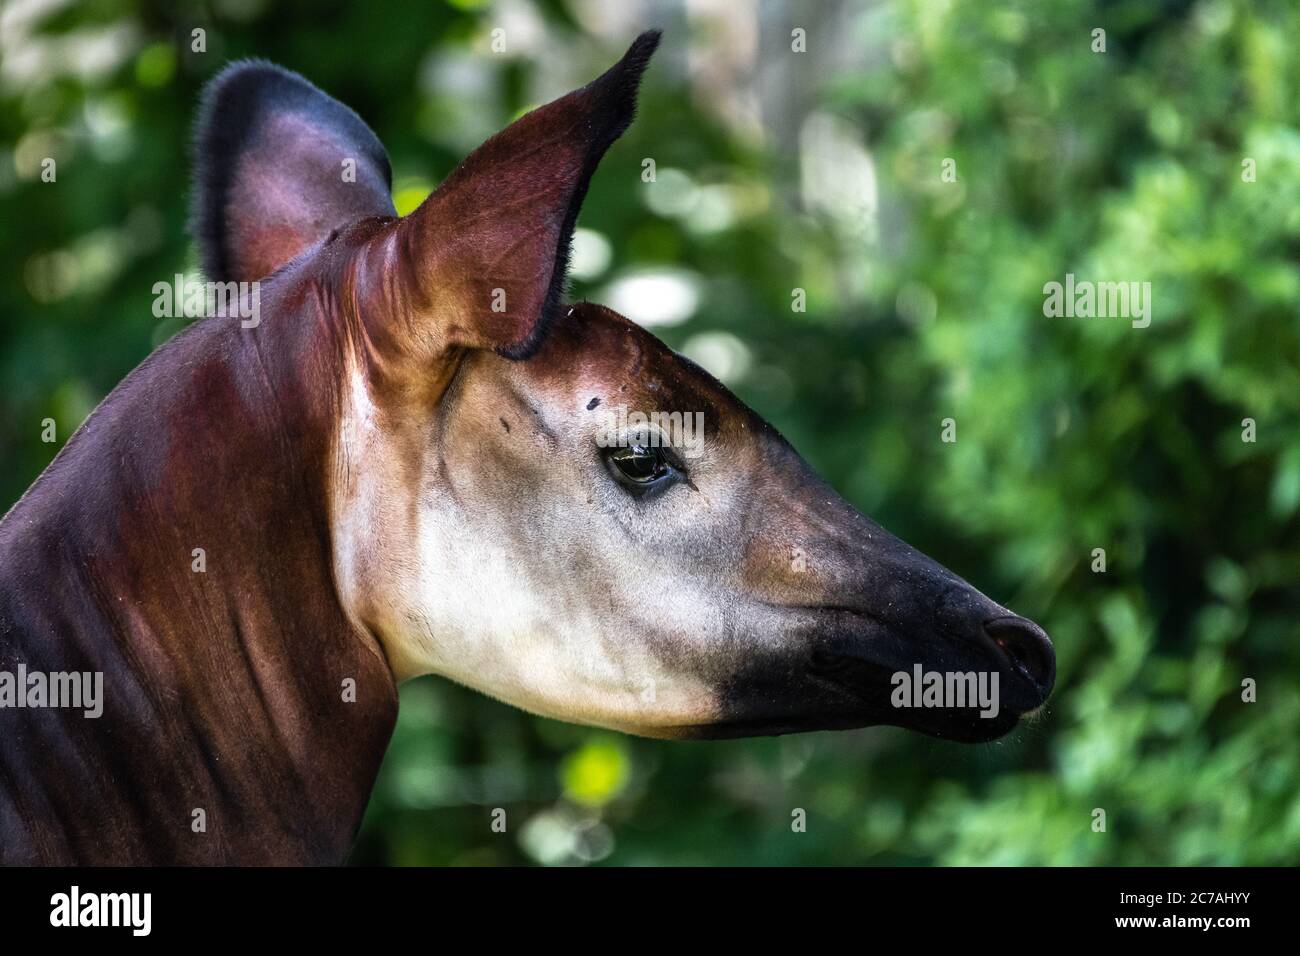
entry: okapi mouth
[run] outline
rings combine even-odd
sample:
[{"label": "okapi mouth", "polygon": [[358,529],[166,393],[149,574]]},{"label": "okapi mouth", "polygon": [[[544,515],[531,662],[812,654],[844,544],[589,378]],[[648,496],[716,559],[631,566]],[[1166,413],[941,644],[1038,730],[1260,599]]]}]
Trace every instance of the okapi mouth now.
[{"label": "okapi mouth", "polygon": [[692,729],[691,736],[713,739],[893,725],[962,744],[989,742],[1005,736],[1045,704],[1055,681],[1055,656],[1049,637],[1036,623],[1014,615],[1002,615],[977,625],[973,634],[944,630],[923,636],[844,608],[825,608],[822,613],[834,622],[831,628],[809,636],[802,652],[764,655],[749,661],[727,681],[722,694],[722,714],[712,725]]},{"label": "okapi mouth", "polygon": [[962,742],[981,742],[999,739],[1016,727],[1022,717],[1043,707],[1055,682],[1055,652],[1047,635],[1036,623],[1015,615],[1003,615],[980,623],[972,633],[946,629],[928,636],[907,638],[901,661],[895,641],[882,662],[877,648],[858,639],[836,640],[814,653],[813,669],[827,680],[841,685],[848,693],[867,700],[888,702],[878,722]]}]

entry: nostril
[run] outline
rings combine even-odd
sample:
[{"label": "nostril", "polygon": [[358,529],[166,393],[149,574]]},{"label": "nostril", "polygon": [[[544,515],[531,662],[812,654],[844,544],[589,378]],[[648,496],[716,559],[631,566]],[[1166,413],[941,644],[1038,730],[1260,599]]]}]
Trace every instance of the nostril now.
[{"label": "nostril", "polygon": [[1008,659],[1014,669],[1028,679],[1045,694],[1052,688],[1055,676],[1055,652],[1050,640],[1041,627],[1026,619],[1014,616],[1009,616],[992,620],[984,624],[984,630]]}]

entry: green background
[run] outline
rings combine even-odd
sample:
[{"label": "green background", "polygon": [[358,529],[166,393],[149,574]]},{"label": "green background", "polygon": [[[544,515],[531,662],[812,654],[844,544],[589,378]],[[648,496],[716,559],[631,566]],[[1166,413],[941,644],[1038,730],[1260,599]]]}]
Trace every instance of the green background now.
[{"label": "green background", "polygon": [[[672,3],[265,3],[258,0],[174,4],[92,0],[0,7],[0,505],[14,501],[58,450],[40,439],[42,419],[54,417],[62,441],[124,374],[182,324],[152,316],[152,285],[196,266],[186,234],[187,138],[198,88],[229,59],[257,55],[289,65],[356,109],[390,148],[399,210],[408,211],[480,140],[524,110],[599,73],[642,26],[666,29],[634,126],[603,162],[582,213],[575,295],[664,312],[653,330],[721,375],[862,510],[1052,633],[1059,656],[1058,689],[1041,718],[1000,743],[967,748],[888,728],[725,743],[658,743],[537,719],[432,677],[402,687],[402,715],[354,855],[355,863],[1118,864],[1297,863],[1300,854],[1300,110],[1300,8],[1290,2],[925,2],[719,5],[713,16]],[[1079,279],[1152,282],[1152,323],[1043,316],[1043,283]],[[56,158],[57,182],[40,182],[40,161]],[[489,49],[492,28],[505,28],[506,53]],[[958,441],[940,442],[943,418],[955,419]],[[1241,701],[1242,679],[1257,681],[1258,702]],[[207,52],[190,51],[194,28],[206,29]],[[807,52],[791,51],[793,29],[806,30]],[[656,182],[641,181],[644,158],[655,159]],[[1093,29],[1106,29],[1106,52],[1093,52]],[[506,833],[492,831],[493,809],[505,810]],[[941,179],[943,160],[955,159],[956,183]],[[1106,550],[1106,572],[1091,570],[1095,548]],[[806,833],[791,829],[795,808],[806,811]],[[1093,832],[1094,809],[1106,810],[1106,832]]]}]

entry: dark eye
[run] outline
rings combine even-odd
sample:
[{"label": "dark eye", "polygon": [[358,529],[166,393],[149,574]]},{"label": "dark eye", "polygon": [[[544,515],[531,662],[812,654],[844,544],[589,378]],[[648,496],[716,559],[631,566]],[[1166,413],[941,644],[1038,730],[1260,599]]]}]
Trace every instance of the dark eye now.
[{"label": "dark eye", "polygon": [[684,471],[671,453],[664,448],[638,444],[632,444],[627,446],[612,448],[605,454],[605,459],[612,474],[619,483],[636,493],[664,487],[683,477]]}]

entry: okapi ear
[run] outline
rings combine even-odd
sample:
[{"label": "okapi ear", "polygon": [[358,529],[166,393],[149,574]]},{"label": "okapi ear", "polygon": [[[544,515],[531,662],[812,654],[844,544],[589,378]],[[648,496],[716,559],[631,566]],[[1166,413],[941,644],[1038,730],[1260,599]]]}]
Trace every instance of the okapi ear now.
[{"label": "okapi ear", "polygon": [[510,358],[525,358],[537,348],[564,294],[572,230],[591,178],[601,157],[632,121],[640,79],[660,39],[658,30],[641,34],[618,63],[588,85],[523,116],[475,150],[402,225],[414,229],[408,239],[411,263],[419,274],[410,277],[419,301],[441,312],[439,334],[444,344],[494,349]]},{"label": "okapi ear", "polygon": [[194,143],[195,183],[190,228],[198,243],[203,271],[213,281],[249,281],[264,277],[334,231],[362,218],[396,215],[391,198],[391,172],[386,152],[373,132],[352,110],[330,97],[297,74],[267,62],[253,60],[231,64],[207,85],[202,96]]}]

